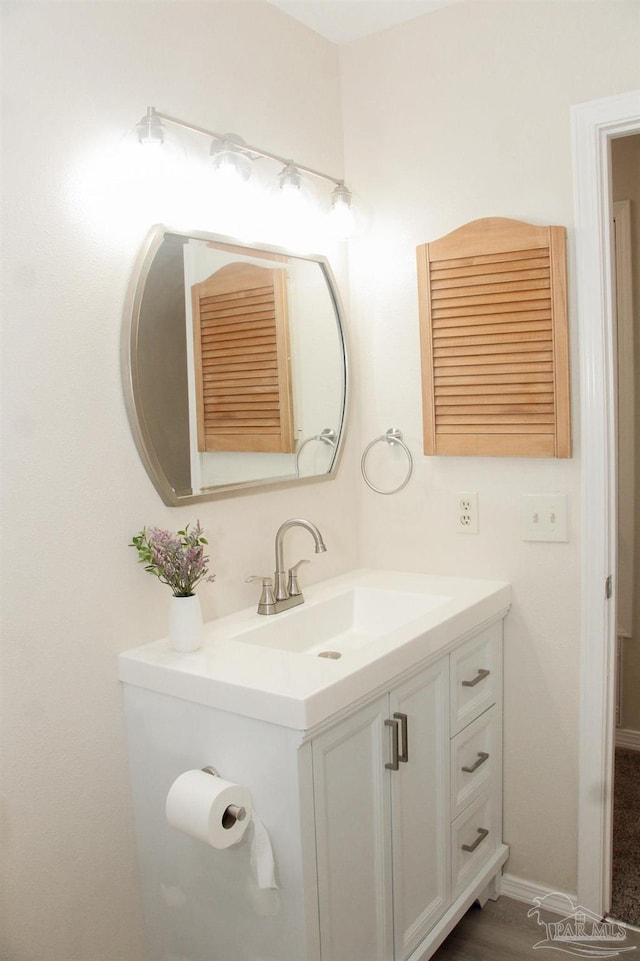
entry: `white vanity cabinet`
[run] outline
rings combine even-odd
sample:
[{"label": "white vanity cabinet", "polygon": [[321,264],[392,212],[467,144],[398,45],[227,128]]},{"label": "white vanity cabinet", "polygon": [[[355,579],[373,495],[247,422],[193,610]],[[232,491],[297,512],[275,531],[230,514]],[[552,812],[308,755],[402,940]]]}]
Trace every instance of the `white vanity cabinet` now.
[{"label": "white vanity cabinet", "polygon": [[[476,898],[491,897],[509,850],[502,842],[502,628],[509,601],[508,584],[478,581],[470,587],[472,600],[457,608],[446,599],[458,582],[428,578],[432,596],[444,597],[440,612],[410,624],[385,647],[347,653],[338,661],[242,644],[242,634],[225,642],[226,624],[216,625],[200,653],[178,656],[162,641],[120,655],[149,961],[427,961]],[[252,865],[252,824],[240,842],[221,851],[168,826],[164,804],[173,781],[186,770],[213,765],[225,779],[245,786],[272,842],[278,889],[260,889]],[[414,590],[423,586],[422,575],[365,574],[374,583],[407,582]],[[256,617],[242,612],[240,626],[254,628]]]},{"label": "white vanity cabinet", "polygon": [[436,947],[446,926],[437,926],[471,885],[475,893],[456,907],[464,911],[497,872],[507,853],[501,838],[501,623],[496,623],[425,669],[418,671],[367,705],[311,740],[319,903],[319,929],[322,961],[406,961],[415,951],[415,958],[427,958]]}]

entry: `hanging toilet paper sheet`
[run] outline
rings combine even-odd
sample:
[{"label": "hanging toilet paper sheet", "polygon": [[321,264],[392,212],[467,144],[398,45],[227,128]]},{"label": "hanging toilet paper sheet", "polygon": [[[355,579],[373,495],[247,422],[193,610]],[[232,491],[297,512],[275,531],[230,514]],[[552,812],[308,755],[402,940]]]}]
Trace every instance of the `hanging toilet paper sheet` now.
[{"label": "hanging toilet paper sheet", "polygon": [[251,863],[259,889],[274,889],[278,887],[275,878],[275,866],[271,842],[267,831],[261,820],[253,813],[253,836],[251,842]]}]

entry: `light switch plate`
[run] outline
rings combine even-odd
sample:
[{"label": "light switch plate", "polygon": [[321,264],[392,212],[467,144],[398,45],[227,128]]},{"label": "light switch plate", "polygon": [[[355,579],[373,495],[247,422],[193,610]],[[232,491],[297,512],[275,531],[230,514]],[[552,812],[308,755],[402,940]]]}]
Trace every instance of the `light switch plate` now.
[{"label": "light switch plate", "polygon": [[567,495],[559,493],[553,494],[528,494],[522,495],[522,506],[521,523],[522,539],[526,541],[568,542],[568,518]]}]

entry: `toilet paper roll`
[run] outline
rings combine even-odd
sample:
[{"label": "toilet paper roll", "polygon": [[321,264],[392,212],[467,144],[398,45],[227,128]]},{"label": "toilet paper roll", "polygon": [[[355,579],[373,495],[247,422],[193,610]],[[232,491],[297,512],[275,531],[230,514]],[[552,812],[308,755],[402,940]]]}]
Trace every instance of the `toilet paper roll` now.
[{"label": "toilet paper roll", "polygon": [[[217,849],[224,849],[241,840],[251,819],[251,796],[246,788],[200,770],[190,770],[180,775],[172,784],[166,799],[166,818],[171,826]],[[244,816],[238,817],[239,810],[244,808]]]}]

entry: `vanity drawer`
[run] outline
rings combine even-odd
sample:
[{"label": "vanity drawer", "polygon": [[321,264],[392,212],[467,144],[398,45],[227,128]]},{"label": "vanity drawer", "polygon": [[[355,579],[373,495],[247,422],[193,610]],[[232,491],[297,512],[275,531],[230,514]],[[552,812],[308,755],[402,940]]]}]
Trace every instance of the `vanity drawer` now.
[{"label": "vanity drawer", "polygon": [[451,734],[455,735],[486,710],[500,698],[502,682],[502,623],[498,622],[472,638],[450,654],[451,716]]},{"label": "vanity drawer", "polygon": [[496,828],[491,795],[485,792],[470,805],[452,824],[451,839],[452,893],[455,899],[489,859],[501,840],[499,832]]},{"label": "vanity drawer", "polygon": [[489,790],[494,778],[500,778],[501,764],[501,719],[499,711],[494,705],[452,739],[450,744],[451,756],[451,815],[453,819],[459,815],[482,793]]}]

